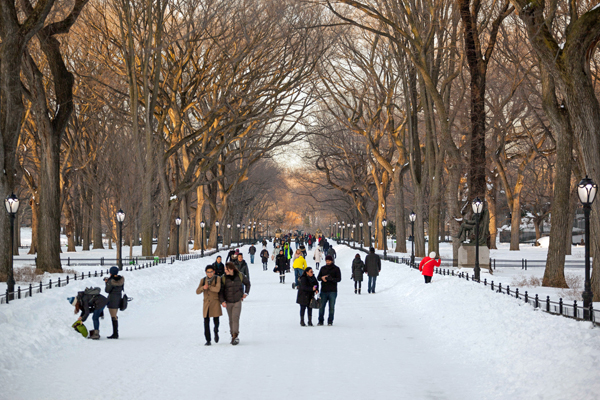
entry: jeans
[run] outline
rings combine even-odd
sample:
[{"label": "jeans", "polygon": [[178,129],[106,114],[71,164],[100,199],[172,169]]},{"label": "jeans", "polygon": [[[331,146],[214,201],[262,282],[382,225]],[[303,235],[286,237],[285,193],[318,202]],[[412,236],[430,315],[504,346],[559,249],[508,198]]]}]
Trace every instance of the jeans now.
[{"label": "jeans", "polygon": [[368,279],[368,292],[371,293],[375,293],[375,289],[376,285],[377,276],[369,276]]},{"label": "jeans", "polygon": [[295,284],[296,288],[299,284],[299,280],[304,271],[303,270],[298,268],[294,268],[295,282]]},{"label": "jeans", "polygon": [[316,268],[318,271],[320,267],[320,263],[318,262],[316,262]]},{"label": "jeans", "polygon": [[101,315],[104,308],[105,307],[101,307],[103,308],[97,309],[93,312],[92,318],[94,327],[95,330],[99,330],[99,321],[100,315]]},{"label": "jeans", "polygon": [[254,263],[254,259],[255,255],[253,254],[250,255],[251,263],[253,264]]},{"label": "jeans", "polygon": [[329,307],[328,324],[332,324],[334,319],[335,307],[336,300],[337,296],[337,292],[321,292],[321,306],[319,310],[319,323],[323,323],[324,321],[325,307],[329,301]]},{"label": "jeans", "polygon": [[295,243],[295,248],[298,249],[299,247],[299,243]]},{"label": "jeans", "polygon": [[267,269],[267,262],[263,262],[263,270],[266,271]]}]

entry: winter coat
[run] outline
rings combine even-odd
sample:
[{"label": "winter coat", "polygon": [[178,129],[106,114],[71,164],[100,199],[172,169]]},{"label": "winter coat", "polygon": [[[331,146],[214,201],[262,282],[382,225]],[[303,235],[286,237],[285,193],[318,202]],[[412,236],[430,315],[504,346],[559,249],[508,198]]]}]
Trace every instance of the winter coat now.
[{"label": "winter coat", "polygon": [[441,264],[441,259],[433,259],[429,257],[424,257],[421,261],[419,265],[419,270],[422,271],[422,275],[427,276],[433,276],[434,270],[434,268],[439,267]]},{"label": "winter coat", "polygon": [[311,300],[314,296],[314,287],[317,286],[318,291],[318,280],[313,276],[309,276],[304,274],[300,277],[296,303],[304,306],[308,306]]},{"label": "winter coat", "polygon": [[224,262],[234,261],[234,257],[236,253],[235,250],[230,250],[226,258],[226,261]]},{"label": "winter coat", "polygon": [[221,303],[219,300],[219,293],[221,289],[222,278],[216,275],[212,277],[214,278],[208,280],[208,284],[209,288],[205,290],[204,287],[207,281],[207,277],[202,278],[199,286],[196,291],[197,295],[198,294],[204,293],[203,312],[203,318],[212,317],[218,317],[222,316]]},{"label": "winter coat", "polygon": [[365,264],[363,262],[359,257],[357,258],[355,257],[352,263],[352,276],[353,280],[362,282],[365,268]]},{"label": "winter coat", "polygon": [[215,274],[218,276],[222,276],[224,273],[224,268],[225,268],[223,263],[220,263],[216,261],[212,265],[215,270]]},{"label": "winter coat", "polygon": [[[321,292],[337,292],[337,283],[341,281],[341,273],[340,269],[336,265],[332,263],[331,265],[326,265],[320,269],[318,277],[318,281],[321,282]],[[321,280],[324,276],[328,276],[326,281]]]},{"label": "winter coat", "polygon": [[112,276],[106,281],[105,286],[105,292],[108,293],[108,301],[107,305],[109,309],[118,309],[120,308],[122,293],[124,290],[124,277],[118,275]]},{"label": "winter coat", "polygon": [[263,249],[260,254],[261,258],[263,263],[267,263],[268,261],[269,256],[269,252],[265,249]]},{"label": "winter coat", "polygon": [[322,249],[321,251],[320,247],[316,247],[316,248],[313,255],[313,259],[314,259],[316,263],[321,263],[321,261],[323,254]]},{"label": "winter coat", "polygon": [[234,275],[224,275],[221,279],[221,290],[219,293],[219,300],[221,303],[226,302],[231,303],[235,303],[241,301],[244,293],[249,295],[250,287],[250,282],[248,277],[242,274],[238,273],[234,273]]},{"label": "winter coat", "polygon": [[301,252],[303,257],[306,258],[307,254],[307,251],[305,246],[303,245],[302,244],[299,248],[299,249]]},{"label": "winter coat", "polygon": [[252,255],[256,254],[256,250],[257,251],[255,246],[253,244],[249,249],[249,254]]},{"label": "winter coat", "polygon": [[89,315],[91,313],[106,306],[108,302],[107,298],[101,294],[95,295],[84,294],[84,292],[79,292],[77,298],[80,305],[81,314],[82,322],[85,322]]},{"label": "winter coat", "polygon": [[325,239],[324,239],[321,244],[321,245],[323,248],[324,253],[327,254],[330,247],[329,242]]},{"label": "winter coat", "polygon": [[378,276],[380,271],[381,271],[381,260],[379,256],[374,253],[370,253],[366,256],[365,261],[365,273],[367,273],[369,277],[374,277]]},{"label": "winter coat", "polygon": [[294,252],[289,245],[285,244],[283,249],[284,251],[284,255],[285,255],[287,260],[289,260],[293,257],[294,253]]},{"label": "winter coat", "polygon": [[293,266],[293,268],[296,269],[304,270],[308,267],[305,259],[301,256],[300,256],[294,261]]},{"label": "winter coat", "polygon": [[284,255],[279,253],[276,257],[275,262],[276,266],[275,271],[282,273],[286,271],[287,269],[288,261]]},{"label": "winter coat", "polygon": [[335,260],[336,256],[336,251],[332,248],[334,247],[329,247],[328,252],[327,250],[327,255],[330,256],[332,256]]},{"label": "winter coat", "polygon": [[248,265],[245,260],[242,260],[241,263],[238,261],[235,262],[235,264],[238,270],[244,274],[249,280],[249,270]]}]

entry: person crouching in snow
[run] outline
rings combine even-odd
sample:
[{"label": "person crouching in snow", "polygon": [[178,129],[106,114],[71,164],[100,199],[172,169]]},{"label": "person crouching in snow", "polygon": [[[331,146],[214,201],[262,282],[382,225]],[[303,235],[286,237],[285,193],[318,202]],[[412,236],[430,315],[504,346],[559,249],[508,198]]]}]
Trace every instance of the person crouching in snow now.
[{"label": "person crouching in snow", "polygon": [[307,267],[300,278],[296,304],[300,305],[300,326],[306,326],[304,319],[305,312],[308,310],[308,326],[313,326],[312,321],[312,309],[310,306],[310,302],[318,292],[318,282],[311,267]]},{"label": "person crouching in snow", "polygon": [[219,343],[219,318],[222,314],[221,306],[219,297],[219,293],[221,289],[222,279],[217,275],[213,265],[210,265],[205,268],[206,277],[202,278],[199,286],[196,291],[197,294],[204,294],[203,312],[204,322],[204,332],[206,340],[205,346],[210,346],[211,344],[210,319],[212,316],[214,324],[214,335],[215,343]]},{"label": "person crouching in snow", "polygon": [[363,279],[365,268],[365,264],[361,259],[360,254],[356,254],[354,259],[352,263],[352,278],[354,281],[354,294],[361,294],[361,287]]},{"label": "person crouching in snow", "polygon": [[436,252],[431,252],[428,257],[422,259],[419,265],[419,269],[424,277],[426,283],[430,283],[434,272],[434,268],[441,266],[441,260],[439,257],[436,261]]},{"label": "person crouching in snow", "polygon": [[99,319],[108,301],[106,297],[100,294],[100,288],[91,288],[78,293],[76,297],[67,298],[68,300],[75,308],[74,314],[76,314],[81,311],[81,315],[77,320],[84,323],[91,313],[94,327],[94,330],[90,331],[89,339],[100,340],[99,327]]},{"label": "person crouching in snow", "polygon": [[113,330],[113,335],[106,337],[109,339],[119,339],[118,330],[118,320],[117,313],[121,305],[122,295],[124,288],[124,277],[119,275],[119,267],[114,266],[109,269],[110,274],[110,278],[105,278],[105,292],[108,293],[108,301],[107,305],[110,313]]}]

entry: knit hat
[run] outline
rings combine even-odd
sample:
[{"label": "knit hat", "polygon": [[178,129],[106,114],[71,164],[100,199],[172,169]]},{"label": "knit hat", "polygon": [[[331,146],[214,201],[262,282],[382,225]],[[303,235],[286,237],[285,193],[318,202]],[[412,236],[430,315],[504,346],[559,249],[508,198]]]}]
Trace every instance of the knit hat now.
[{"label": "knit hat", "polygon": [[430,251],[429,257],[433,259],[436,257],[436,252],[432,251],[431,253]]},{"label": "knit hat", "polygon": [[332,256],[331,255],[327,255],[325,259],[327,260],[325,261],[331,261],[333,262],[334,260]]},{"label": "knit hat", "polygon": [[115,275],[115,276],[119,274],[119,268],[115,266],[114,266],[110,268],[109,271],[111,275]]},{"label": "knit hat", "polygon": [[68,297],[67,299],[71,305],[76,306],[77,302],[77,298],[75,297]]}]

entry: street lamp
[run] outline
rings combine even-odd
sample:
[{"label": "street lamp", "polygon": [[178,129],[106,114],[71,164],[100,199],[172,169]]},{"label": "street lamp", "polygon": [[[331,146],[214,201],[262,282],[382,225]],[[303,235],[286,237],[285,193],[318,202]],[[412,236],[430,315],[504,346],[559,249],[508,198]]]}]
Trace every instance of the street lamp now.
[{"label": "street lamp", "polygon": [[245,245],[247,237],[246,232],[246,225],[244,224],[242,226],[243,238],[243,242]]},{"label": "street lamp", "polygon": [[411,258],[410,263],[411,267],[414,267],[414,244],[415,240],[414,233],[414,224],[416,220],[416,215],[413,210],[409,216],[409,219],[411,223]]},{"label": "street lamp", "polygon": [[217,253],[219,249],[218,245],[219,231],[219,224],[220,226],[218,219],[216,222],[215,220],[216,232],[216,249]]},{"label": "street lamp", "polygon": [[475,266],[474,271],[476,281],[480,281],[480,276],[479,253],[479,224],[480,214],[482,213],[484,204],[478,197],[472,202],[472,209],[475,215],[476,219],[476,228],[475,232],[476,242]]},{"label": "street lamp", "polygon": [[598,187],[587,175],[577,186],[578,195],[584,209],[585,223],[585,278],[584,291],[582,295],[583,299],[584,313],[584,319],[591,320],[593,316],[590,312],[592,305],[593,294],[591,289],[590,274],[590,232],[589,221],[591,206],[597,193]]},{"label": "street lamp", "polygon": [[125,217],[125,213],[120,208],[116,214],[116,216],[119,228],[118,247],[117,246],[118,256],[118,266],[119,270],[123,270],[122,257],[122,225]]},{"label": "street lamp", "polygon": [[228,232],[229,238],[229,244],[228,248],[231,248],[232,237],[231,230],[231,224],[227,223],[229,224],[226,225],[228,229],[229,234]]},{"label": "street lamp", "polygon": [[364,247],[364,243],[363,228],[363,222],[361,222],[359,223],[360,231],[360,244],[361,248]]},{"label": "street lamp", "polygon": [[254,221],[253,224],[253,242],[256,242],[256,221]]},{"label": "street lamp", "polygon": [[177,217],[175,220],[176,226],[177,226],[176,239],[176,258],[178,261],[180,256],[179,245],[179,235],[181,222],[181,218]]},{"label": "street lamp", "polygon": [[241,226],[238,222],[237,226],[238,230],[238,247],[242,246],[241,245]]},{"label": "street lamp", "polygon": [[9,275],[7,281],[7,289],[8,291],[6,300],[8,301],[13,298],[14,288],[15,282],[13,268],[14,242],[14,222],[17,212],[19,208],[19,200],[14,193],[5,199],[5,203],[6,209],[9,214],[10,220],[10,246]]},{"label": "street lamp", "polygon": [[205,246],[204,240],[204,236],[205,222],[203,221],[202,220],[200,224],[201,228],[201,255],[203,258],[204,254],[204,244]]},{"label": "street lamp", "polygon": [[341,229],[341,233],[342,231],[341,238],[342,243],[344,243],[345,234],[344,236],[344,234],[345,226],[342,222]]},{"label": "street lamp", "polygon": [[352,227],[353,228],[352,231],[353,246],[357,245],[356,244],[355,234],[356,224],[353,224]]},{"label": "street lamp", "polygon": [[386,232],[387,220],[385,219],[382,220],[383,232],[384,250],[384,259],[387,255],[387,241]]},{"label": "street lamp", "polygon": [[372,221],[368,221],[369,233],[369,244],[371,248],[372,246],[372,234],[371,229],[372,225]]}]

